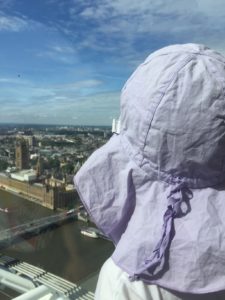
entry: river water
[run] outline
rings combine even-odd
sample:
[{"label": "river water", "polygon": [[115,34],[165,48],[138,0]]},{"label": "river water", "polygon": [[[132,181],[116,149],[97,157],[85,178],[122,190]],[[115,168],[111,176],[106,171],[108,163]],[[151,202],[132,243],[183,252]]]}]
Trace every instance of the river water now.
[{"label": "river water", "polygon": [[[84,226],[83,222],[77,221],[65,224],[60,227],[53,229],[27,240],[21,238],[19,242],[4,249],[0,249],[0,253],[11,256],[35,265],[75,283],[85,278],[91,274],[99,270],[104,261],[109,257],[113,250],[113,246],[111,242],[101,239],[93,239],[80,234],[80,227]],[[54,214],[54,212],[46,208],[17,196],[4,191],[0,191],[0,208],[8,208],[10,213],[0,212],[0,223],[1,229],[9,228],[29,221],[35,219]]]}]

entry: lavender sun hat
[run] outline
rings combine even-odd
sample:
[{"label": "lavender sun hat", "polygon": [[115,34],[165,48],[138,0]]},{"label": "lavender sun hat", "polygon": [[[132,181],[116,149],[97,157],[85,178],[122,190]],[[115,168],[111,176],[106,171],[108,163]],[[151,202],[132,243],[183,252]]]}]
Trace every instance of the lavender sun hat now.
[{"label": "lavender sun hat", "polygon": [[90,157],[75,176],[75,184],[81,199],[97,226],[115,243],[115,249],[112,258],[117,265],[126,272],[131,280],[142,280],[147,283],[153,283],[163,287],[189,293],[204,293],[225,290],[225,57],[203,45],[186,44],[166,47],[150,55],[137,69],[124,86],[121,97],[121,134],[114,134],[110,140]]}]

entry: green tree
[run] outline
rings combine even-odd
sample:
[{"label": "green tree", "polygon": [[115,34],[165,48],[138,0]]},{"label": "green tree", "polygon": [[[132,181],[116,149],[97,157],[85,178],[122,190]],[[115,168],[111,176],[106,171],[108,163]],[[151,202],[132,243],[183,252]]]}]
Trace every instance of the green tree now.
[{"label": "green tree", "polygon": [[0,160],[0,171],[3,171],[7,169],[8,165],[8,163],[6,161],[2,160]]},{"label": "green tree", "polygon": [[74,171],[74,165],[72,163],[68,163],[62,167],[63,172],[66,174],[72,174]]},{"label": "green tree", "polygon": [[51,158],[48,163],[49,163],[50,168],[53,169],[59,169],[60,165],[60,161],[56,158]]}]

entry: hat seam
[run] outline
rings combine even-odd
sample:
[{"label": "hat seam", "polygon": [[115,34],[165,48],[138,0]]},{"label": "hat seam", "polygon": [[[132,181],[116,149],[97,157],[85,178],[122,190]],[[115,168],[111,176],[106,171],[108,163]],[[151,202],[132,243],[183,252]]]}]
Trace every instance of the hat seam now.
[{"label": "hat seam", "polygon": [[171,185],[180,182],[181,180],[186,183],[188,187],[196,189],[210,187],[214,186],[218,184],[222,183],[223,179],[225,176],[225,172],[221,173],[221,176],[215,176],[214,178],[204,179],[198,178],[182,177],[175,175],[173,175],[169,173],[164,170],[157,170],[153,167],[151,166],[150,162],[142,160],[142,158],[143,154],[139,151],[134,152],[134,149],[127,138],[124,134],[117,135],[120,139],[121,145],[125,151],[126,154],[136,166],[142,170],[149,178],[149,180],[153,180],[153,181],[157,180]]},{"label": "hat seam", "polygon": [[[179,66],[176,71],[175,71],[171,77],[171,79],[165,89],[164,92],[162,92],[159,99],[155,99],[155,108],[154,106],[152,110],[152,104],[151,106],[148,110],[147,112],[147,116],[146,120],[149,120],[150,118],[150,123],[148,123],[149,121],[146,122],[145,127],[147,127],[146,129],[147,132],[142,143],[141,150],[142,148],[142,152],[144,152],[144,148],[146,144],[147,138],[148,135],[151,128],[151,125],[155,115],[158,107],[166,94],[166,93],[168,89],[175,80],[179,72],[193,59],[194,59],[194,55],[198,55],[210,57],[218,61],[223,63],[225,66],[225,61],[220,59],[216,57],[216,58],[211,55],[199,52],[193,53],[195,52],[185,52],[189,54],[190,55],[180,62]],[[147,64],[152,60],[150,60],[147,62],[142,64],[142,65]],[[162,54],[159,56],[163,55],[167,55],[165,54]],[[143,132],[144,134],[145,130],[143,130]],[[144,156],[143,154],[143,158],[144,160]],[[155,58],[154,56],[153,60]],[[151,111],[154,110],[153,112]],[[151,116],[152,113],[152,118]]]},{"label": "hat seam", "polygon": [[[154,110],[152,113],[152,107],[151,105],[147,112],[147,117],[146,119],[147,121],[144,127],[146,128],[142,131],[145,132],[146,132],[144,139],[144,141],[142,141],[142,145],[141,147],[142,153],[144,152],[144,148],[146,144],[147,138],[148,135],[151,128],[151,125],[155,115],[158,107],[166,94],[167,91],[169,87],[171,87],[172,84],[174,84],[175,80],[176,79],[178,74],[194,57],[193,55],[189,55],[179,63],[179,65],[174,73],[173,73],[169,82],[164,90],[165,91],[161,93],[160,98],[155,100],[156,104],[154,108]],[[143,157],[141,165],[144,159],[144,154]]]},{"label": "hat seam", "polygon": [[[225,64],[225,61],[217,51],[216,54],[221,57],[221,59],[218,57],[214,57],[214,56],[207,53],[203,53],[201,48],[201,50],[197,51],[188,51],[186,50],[182,51],[183,54],[185,54],[200,55],[210,57],[216,60]],[[171,52],[167,52],[159,54],[153,55],[156,53],[154,52],[149,56],[149,60],[148,57],[146,59],[140,66],[146,65],[147,64],[154,60],[155,58],[163,56],[170,55],[175,53],[180,54],[181,52],[179,51],[175,51]],[[208,48],[206,49],[210,50],[210,48]]]}]

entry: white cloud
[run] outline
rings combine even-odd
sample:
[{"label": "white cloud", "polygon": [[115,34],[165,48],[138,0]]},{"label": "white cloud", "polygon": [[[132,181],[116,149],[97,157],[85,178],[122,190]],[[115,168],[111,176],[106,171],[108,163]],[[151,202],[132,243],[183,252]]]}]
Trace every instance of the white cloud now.
[{"label": "white cloud", "polygon": [[44,49],[37,51],[36,55],[39,57],[46,58],[66,64],[73,64],[77,62],[77,55],[76,51],[71,45],[63,44],[59,44],[55,45],[49,45]]},{"label": "white cloud", "polygon": [[[95,17],[95,11],[93,7],[89,7],[85,8],[80,14],[82,17],[87,17],[87,18],[91,17]],[[74,11],[72,10],[70,12],[72,15]]]},{"label": "white cloud", "polygon": [[[50,123],[73,123],[75,119],[78,122],[92,121],[97,124],[102,122],[105,124],[107,123],[104,116],[108,114],[108,110],[111,111],[114,106],[113,101],[112,93],[107,93],[103,94],[98,92],[98,87],[104,83],[100,80],[92,79],[82,80],[65,84],[48,86],[39,86],[32,82],[25,81],[21,85],[19,79],[1,77],[0,80],[0,84],[2,83],[0,99],[1,108],[0,117],[2,121],[7,120],[13,122],[19,121],[19,115],[20,117],[20,121],[29,122],[45,123],[46,121]],[[12,84],[17,85],[15,89],[8,88],[3,84]],[[75,111],[77,115],[73,115]]]},{"label": "white cloud", "polygon": [[209,17],[213,17],[217,19],[218,21],[218,18],[223,17],[225,16],[224,1],[225,0],[214,0],[216,1],[208,0],[196,0],[197,4],[198,10],[202,12]]},{"label": "white cloud", "polygon": [[[87,1],[85,5],[81,5],[82,1],[74,1],[74,7],[70,7],[71,18],[64,26],[71,29],[76,26],[78,11],[77,7],[84,9],[79,13],[79,17],[85,22],[91,22],[96,25],[88,27],[83,36],[81,30],[81,37],[77,41],[77,36],[70,31],[70,36],[72,35],[77,43],[76,45],[78,50],[88,49],[113,55],[124,59],[132,65],[134,61],[139,61],[139,57],[144,57],[146,51],[153,48],[151,44],[155,37],[159,37],[163,35],[175,38],[192,37],[198,37],[202,35],[202,23],[201,16],[204,15],[198,8],[196,0],[175,0],[138,0],[140,1],[132,0],[96,0],[94,5],[92,1]],[[145,47],[140,50],[137,46],[140,40],[146,43]],[[200,16],[199,22],[197,14]]]},{"label": "white cloud", "polygon": [[73,64],[75,62],[75,58],[73,56],[65,55],[67,54],[62,54],[58,51],[44,50],[43,52],[43,50],[36,53],[37,57],[44,58],[48,58],[55,61],[67,64]]},{"label": "white cloud", "polygon": [[117,0],[113,1],[105,0],[108,4],[106,5],[111,8],[117,18],[114,18],[115,22],[114,21],[110,24],[111,28],[106,25],[106,27],[102,26],[100,30],[116,30],[124,34],[123,37],[127,37],[133,40],[138,37],[139,34],[146,34],[146,39],[150,34],[163,33],[168,33],[170,34],[179,32],[190,31],[198,26],[193,20],[193,16],[195,19],[197,5],[195,0],[191,0],[187,1],[183,0],[176,1],[168,0],[167,1],[163,0],[153,1],[145,0],[133,1],[125,0],[121,1]]},{"label": "white cloud", "polygon": [[98,93],[94,95],[90,95],[85,97],[75,97],[70,99],[66,102],[61,102],[57,103],[49,110],[52,114],[60,119],[62,123],[72,124],[101,125],[111,125],[111,116],[118,117],[119,115],[119,92],[109,92],[107,93]]},{"label": "white cloud", "polygon": [[22,120],[27,123],[47,123],[70,124],[95,125],[111,125],[112,116],[117,118],[119,115],[119,92],[109,92],[107,93],[99,93],[83,97],[60,97],[56,95],[49,102],[49,97],[43,97],[39,102],[31,103],[27,102],[26,104],[18,102],[14,103],[13,107],[6,102],[0,112],[0,118],[2,121],[21,122]]},{"label": "white cloud", "polygon": [[55,45],[49,48],[53,49],[52,50],[56,52],[61,54],[62,53],[71,54],[75,53],[75,49],[74,48],[70,46],[59,45]]},{"label": "white cloud", "polygon": [[9,31],[18,32],[24,29],[28,26],[28,22],[24,19],[14,16],[10,16],[2,15],[1,13],[0,18],[0,31]]},{"label": "white cloud", "polygon": [[[64,82],[64,72],[71,81],[65,84],[60,84],[45,86],[38,86],[31,82],[26,82],[19,78],[10,78],[4,77],[0,78],[0,84],[3,89],[5,84],[17,84],[14,92],[12,88],[8,93],[1,89],[0,102],[6,102],[0,116],[14,114],[15,118],[19,110],[26,120],[34,114],[34,121],[40,122],[46,118],[51,122],[61,121],[61,123],[75,122],[94,124],[99,123],[106,124],[111,117],[119,112],[119,93],[105,92],[107,83],[111,86],[110,80],[101,76],[101,72],[109,76],[121,76],[120,80],[114,80],[118,83],[123,80],[128,68],[133,69],[152,51],[171,42],[190,42],[203,43],[225,53],[225,42],[223,42],[223,35],[225,28],[225,18],[224,1],[220,0],[97,0],[71,0],[68,6],[67,1],[53,0],[48,0],[49,5],[53,5],[58,9],[60,5],[65,17],[58,20],[49,20],[45,28],[51,25],[58,34],[58,28],[63,37],[51,39],[40,48],[35,49],[37,56],[45,58],[46,66],[60,66],[56,82]],[[10,16],[0,12],[0,30],[16,32],[31,28],[37,24],[27,17]],[[12,109],[12,98],[17,101]],[[105,78],[99,81],[95,78]],[[69,37],[66,42],[65,35]],[[69,9],[69,15],[65,14]]]},{"label": "white cloud", "polygon": [[66,87],[73,88],[71,89],[76,89],[91,88],[96,87],[102,84],[102,81],[94,79],[88,79],[90,80],[86,80],[78,81],[74,83],[67,84]]},{"label": "white cloud", "polygon": [[27,80],[25,80],[20,77],[20,74],[18,74],[16,78],[6,77],[4,77],[0,78],[0,84],[8,84],[23,85],[28,85],[31,83]]},{"label": "white cloud", "polygon": [[[19,32],[26,30],[31,31],[29,30],[34,30],[38,29],[43,28],[47,29],[47,27],[43,24],[34,20],[30,19],[23,15],[18,16],[18,15],[11,14],[7,14],[2,11],[4,10],[1,10],[1,7],[3,7],[0,2],[0,31]],[[10,1],[7,2],[9,3],[5,6],[10,5]]]},{"label": "white cloud", "polygon": [[[128,47],[132,47],[134,42],[141,34],[145,34],[147,39],[152,35],[163,34],[167,34],[176,38],[177,34],[186,36],[208,39],[204,31],[220,28],[222,23],[224,28],[224,19],[222,17],[225,13],[223,0],[188,0],[190,1],[182,0],[151,0],[113,0],[104,0],[100,1],[96,1],[94,5],[86,6],[80,14],[84,19],[96,21],[96,27],[87,37],[83,42],[83,46],[92,47],[96,47],[98,38],[96,34],[101,33],[114,37],[120,38]],[[87,41],[92,38],[92,42]]]}]

